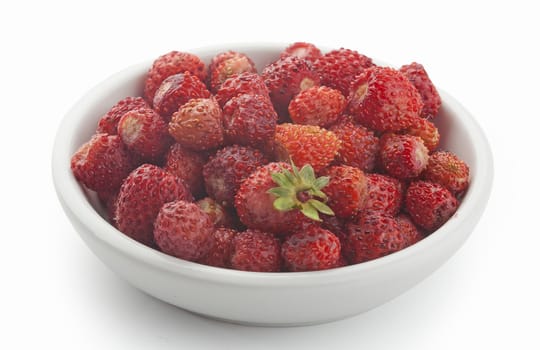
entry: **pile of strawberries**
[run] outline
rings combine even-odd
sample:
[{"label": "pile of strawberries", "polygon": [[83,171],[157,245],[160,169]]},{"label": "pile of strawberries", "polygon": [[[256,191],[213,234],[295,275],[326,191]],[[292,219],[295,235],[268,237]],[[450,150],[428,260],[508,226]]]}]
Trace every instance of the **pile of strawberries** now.
[{"label": "pile of strawberries", "polygon": [[72,156],[71,165],[74,176],[88,189],[96,192],[109,213],[110,222],[121,232],[143,244],[179,258],[219,267],[251,271],[307,271],[327,269],[368,261],[400,250],[417,242],[439,228],[454,214],[469,183],[469,167],[453,153],[438,149],[440,134],[432,121],[438,115],[442,100],[422,65],[414,63],[396,69],[377,65],[368,57],[352,50],[340,49],[324,53],[310,43],[293,43],[275,61],[258,72],[252,60],[246,54],[230,51],[217,54],[208,65],[194,54],[172,51],[156,59],[146,76],[143,96],[125,97],[100,118],[95,135]]}]

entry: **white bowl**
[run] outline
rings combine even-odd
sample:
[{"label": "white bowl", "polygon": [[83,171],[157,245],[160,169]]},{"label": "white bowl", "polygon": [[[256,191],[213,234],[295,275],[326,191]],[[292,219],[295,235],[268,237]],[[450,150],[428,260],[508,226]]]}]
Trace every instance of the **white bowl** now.
[{"label": "white bowl", "polygon": [[[482,131],[471,115],[451,95],[439,90],[443,101],[442,110],[436,121],[441,131],[443,148],[453,151],[469,164],[471,173],[470,187],[455,215],[437,231],[418,243],[399,252],[368,262],[325,271],[286,273],[261,273],[230,270],[207,266],[171,257],[134,241],[111,226],[100,214],[102,209],[96,199],[83,190],[70,171],[70,156],[94,133],[99,117],[121,98],[142,95],[144,77],[152,62],[146,62],[128,68],[108,78],[84,95],[65,116],[56,135],[52,164],[54,182],[61,204],[76,230],[94,253],[112,270],[135,287],[166,302],[202,315],[235,322],[262,325],[295,325],[319,323],[344,318],[369,310],[394,298],[421,281],[450,258],[469,236],[484,210],[491,190],[493,171],[493,162],[489,145]],[[260,71],[266,64],[274,60],[286,45],[254,45],[218,46],[190,51],[208,63],[215,54],[230,49],[246,53],[253,59]]]}]

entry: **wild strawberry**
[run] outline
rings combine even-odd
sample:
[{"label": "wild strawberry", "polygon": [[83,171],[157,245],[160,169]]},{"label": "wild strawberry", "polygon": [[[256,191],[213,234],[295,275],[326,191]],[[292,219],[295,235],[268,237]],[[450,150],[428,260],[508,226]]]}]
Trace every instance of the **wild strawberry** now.
[{"label": "wild strawberry", "polygon": [[341,256],[340,240],[331,232],[320,227],[312,226],[306,230],[298,231],[287,237],[285,239],[281,247],[281,254],[284,266],[289,271],[308,271],[323,270],[337,267]]},{"label": "wild strawberry", "polygon": [[147,102],[141,97],[126,97],[118,102],[104,115],[99,120],[96,132],[99,133],[106,133],[110,135],[117,135],[117,126],[120,119],[125,113],[134,110],[144,108],[150,108]]},{"label": "wild strawberry", "polygon": [[182,179],[189,190],[196,198],[200,197],[204,192],[204,183],[202,173],[203,166],[206,162],[206,156],[200,153],[189,150],[178,143],[174,143],[169,149],[165,157],[165,161],[164,170]]},{"label": "wild strawberry", "polygon": [[356,124],[347,116],[342,118],[339,122],[331,126],[329,130],[333,132],[341,142],[341,145],[336,156],[336,163],[352,166],[356,167],[366,172],[370,172],[374,170],[379,151],[379,138],[370,130],[360,125]]},{"label": "wild strawberry", "polygon": [[346,107],[346,98],[338,91],[325,86],[314,86],[298,93],[290,102],[288,109],[291,120],[295,123],[300,124],[317,125],[322,127],[326,127],[336,122]]},{"label": "wild strawberry", "polygon": [[348,100],[348,107],[349,113],[355,117],[359,123],[371,129],[382,132],[387,131],[396,131],[413,126],[415,119],[420,118],[420,112],[423,106],[422,99],[419,93],[409,80],[400,72],[394,69],[387,67],[371,67],[363,71],[356,77],[351,85]]},{"label": "wild strawberry", "polygon": [[467,189],[469,182],[469,168],[467,164],[456,155],[447,151],[439,151],[431,154],[426,168],[422,175],[425,180],[438,183],[445,187],[457,196],[462,193]]},{"label": "wild strawberry", "polygon": [[233,245],[231,257],[231,267],[238,270],[262,272],[278,272],[281,270],[280,247],[280,242],[276,237],[269,233],[249,229],[235,235],[233,239]]},{"label": "wild strawberry", "polygon": [[207,253],[211,249],[214,227],[208,215],[201,210],[195,203],[187,202],[182,200],[178,200],[164,204],[159,211],[154,224],[154,229],[153,233],[155,242],[160,249],[165,253],[185,260],[196,261]]},{"label": "wild strawberry", "polygon": [[155,163],[160,161],[169,148],[173,141],[167,131],[167,125],[159,115],[151,109],[146,108],[130,111],[123,115],[118,124],[118,133],[122,140],[129,150],[138,155],[145,161]]},{"label": "wild strawberry", "polygon": [[420,114],[423,118],[433,118],[437,116],[442,102],[439,94],[424,68],[421,64],[414,62],[408,65],[403,65],[400,70],[416,88],[420,94],[424,105]]},{"label": "wild strawberry", "polygon": [[276,126],[275,141],[276,158],[280,161],[288,162],[291,160],[300,167],[309,163],[317,173],[333,161],[340,148],[340,142],[337,136],[332,132],[314,125],[304,125],[285,123]]},{"label": "wild strawberry", "polygon": [[417,177],[426,167],[429,159],[428,151],[420,137],[406,134],[402,135],[389,133],[383,135],[380,140],[380,152],[381,162],[384,168],[390,175],[399,179],[404,179]]},{"label": "wild strawberry", "polygon": [[367,179],[363,172],[359,169],[354,167],[343,165],[331,166],[322,170],[320,174],[330,178],[328,185],[324,188],[324,192],[328,197],[327,205],[331,208],[337,217],[344,218],[351,218],[357,214],[364,206],[367,196]]},{"label": "wild strawberry", "polygon": [[209,98],[210,94],[205,85],[198,77],[186,71],[187,72],[180,73],[167,77],[161,84],[155,93],[153,101],[153,108],[168,122],[170,119],[172,114],[177,111],[180,107],[191,99],[196,98]]},{"label": "wild strawberry", "polygon": [[322,56],[322,52],[314,44],[303,42],[295,42],[287,47],[280,55],[281,59],[288,56],[295,56],[303,59],[307,61],[308,63],[313,64],[318,58]]},{"label": "wild strawberry", "polygon": [[217,228],[212,235],[212,246],[208,252],[199,262],[206,265],[225,268],[231,268],[231,257],[233,249],[234,238],[238,233],[236,230],[227,228]]},{"label": "wild strawberry", "polygon": [[245,72],[240,74],[232,76],[223,82],[220,86],[215,95],[216,99],[222,108],[231,98],[244,94],[257,95],[265,96],[269,98],[269,92],[261,76],[255,73],[249,72]]},{"label": "wild strawberry", "polygon": [[402,236],[399,226],[394,217],[378,212],[373,212],[365,211],[360,214],[355,221],[348,224],[348,241],[351,254],[350,259],[351,263],[359,263],[375,259],[403,249],[406,243]]},{"label": "wild strawberry", "polygon": [[225,136],[229,144],[238,144],[265,149],[274,137],[277,120],[277,115],[267,97],[259,95],[249,95],[245,94],[233,98],[226,103],[223,109],[223,117]]},{"label": "wild strawberry", "polygon": [[211,66],[209,81],[209,85],[212,92],[217,92],[222,83],[232,76],[246,72],[257,73],[257,70],[253,61],[246,55],[242,53],[230,52],[216,58]]},{"label": "wild strawberry", "polygon": [[217,151],[215,155],[210,157],[209,161],[203,166],[203,174],[204,182],[207,193],[219,203],[225,206],[232,206],[234,203],[234,197],[239,187],[241,182],[257,168],[269,162],[259,150],[250,147],[235,145],[231,145]]},{"label": "wild strawberry", "polygon": [[215,227],[235,227],[236,224],[235,219],[231,213],[212,198],[210,197],[205,197],[195,202],[210,218]]},{"label": "wild strawberry", "polygon": [[401,212],[395,219],[398,224],[401,234],[405,242],[405,246],[409,246],[416,243],[424,238],[424,236],[420,230],[416,226],[412,221],[408,215]]},{"label": "wild strawberry", "polygon": [[397,215],[401,208],[403,202],[404,192],[404,187],[401,181],[400,181],[395,178],[381,174],[374,173],[372,174],[367,174],[367,198],[364,204],[364,211],[380,212],[390,216],[394,216]]},{"label": "wild strawberry", "polygon": [[434,231],[445,223],[457,210],[458,202],[449,190],[445,188],[441,185],[436,183],[425,181],[415,181],[410,184],[406,192],[405,199],[405,207],[414,223],[430,232]]},{"label": "wild strawberry", "polygon": [[161,207],[166,203],[178,200],[192,201],[193,197],[189,192],[181,179],[154,165],[148,164],[143,164],[131,172],[123,182],[119,192],[115,214],[115,221],[118,229],[128,236],[150,247],[153,243],[153,227],[154,221]]},{"label": "wild strawberry", "polygon": [[351,83],[357,75],[367,68],[373,66],[371,58],[352,50],[342,48],[340,49],[331,51],[325,54],[315,61],[314,66],[315,69],[321,78],[321,84],[338,90],[347,97],[349,93],[349,88]]},{"label": "wild strawberry", "polygon": [[293,56],[289,56],[281,58],[265,67],[261,74],[269,90],[270,97],[277,113],[282,119],[288,115],[288,106],[292,98],[301,91],[305,90],[311,87],[319,85],[319,76],[313,71],[308,63],[303,59]]},{"label": "wild strawberry", "polygon": [[114,221],[114,215],[116,208],[118,196],[118,191],[114,192],[110,192],[106,191],[108,192],[97,192],[97,195],[99,200],[106,212],[107,218],[107,219],[111,224],[116,225]]},{"label": "wild strawberry", "polygon": [[417,118],[413,124],[409,127],[399,132],[404,133],[420,137],[423,141],[429,152],[434,151],[438,147],[440,139],[440,135],[436,126],[432,122],[427,119],[421,118]]},{"label": "wild strawberry", "polygon": [[317,197],[326,200],[326,195],[320,190],[328,183],[328,178],[323,177],[316,179],[312,168],[308,166],[304,167],[300,171],[286,163],[277,162],[268,164],[258,168],[242,182],[235,197],[235,205],[240,221],[248,227],[282,235],[286,234],[313,220],[320,220],[318,212],[334,215],[332,211],[322,202],[313,197]]},{"label": "wild strawberry", "polygon": [[164,80],[170,76],[187,71],[193,75],[198,77],[201,81],[206,81],[207,70],[203,61],[198,57],[190,53],[174,51],[168,53],[161,56],[155,60],[146,77],[144,91],[144,96],[149,103],[152,103],[154,99],[154,94]]},{"label": "wild strawberry", "polygon": [[90,189],[99,192],[113,193],[118,190],[123,180],[130,172],[133,168],[133,162],[128,152],[119,136],[100,133],[102,134],[96,134],[87,142],[80,147],[71,159],[71,169],[76,179]]},{"label": "wild strawberry", "polygon": [[168,126],[168,130],[171,136],[179,143],[188,148],[198,151],[202,151],[219,147],[223,144],[224,139],[223,118],[221,109],[217,102],[214,98],[194,98],[182,105],[172,116]]}]

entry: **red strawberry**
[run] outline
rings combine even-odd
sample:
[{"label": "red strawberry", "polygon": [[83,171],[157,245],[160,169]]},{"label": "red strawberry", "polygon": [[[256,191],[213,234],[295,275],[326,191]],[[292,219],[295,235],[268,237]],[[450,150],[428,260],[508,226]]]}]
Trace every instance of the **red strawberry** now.
[{"label": "red strawberry", "polygon": [[283,235],[296,229],[310,220],[299,210],[304,203],[297,197],[297,192],[304,193],[304,191],[301,187],[314,188],[314,177],[309,179],[310,183],[305,185],[299,180],[298,182],[302,183],[299,190],[289,184],[283,185],[289,185],[285,191],[287,198],[278,203],[285,206],[277,206],[281,209],[276,208],[275,201],[280,197],[271,191],[276,185],[276,181],[272,178],[279,174],[277,180],[284,182],[283,177],[284,169],[288,170],[290,175],[292,168],[288,163],[270,163],[257,169],[248,176],[241,184],[235,197],[235,205],[240,221],[249,228],[257,229],[277,234]]},{"label": "red strawberry", "polygon": [[261,76],[255,73],[249,72],[245,72],[229,78],[222,83],[217,91],[215,97],[222,108],[231,98],[244,94],[257,95],[265,96],[269,98],[269,92]]},{"label": "red strawberry", "polygon": [[368,194],[363,209],[367,211],[380,212],[390,216],[394,216],[397,215],[401,208],[403,202],[404,192],[404,187],[401,181],[400,181],[395,178],[381,174],[374,173],[372,174],[366,174]]},{"label": "red strawberry", "polygon": [[430,232],[434,231],[445,223],[457,210],[458,202],[449,190],[436,183],[424,181],[415,181],[410,184],[406,192],[405,199],[405,203],[406,209],[414,223]]},{"label": "red strawberry", "polygon": [[396,223],[397,221],[402,236],[406,243],[406,247],[416,243],[424,238],[424,236],[421,232],[415,225],[407,214],[401,213],[396,218]]},{"label": "red strawberry", "polygon": [[112,193],[118,190],[123,180],[130,172],[133,168],[133,162],[128,152],[119,136],[115,135],[108,135],[103,134],[96,134],[86,143],[81,146],[71,159],[71,169],[76,179],[82,183],[88,188],[94,191]]},{"label": "red strawberry", "polygon": [[161,56],[154,61],[152,66],[147,74],[145,82],[144,93],[146,100],[151,104],[154,100],[154,96],[156,91],[165,79],[170,76],[187,71],[193,75],[196,76],[202,81],[206,81],[207,72],[205,64],[195,55],[184,52],[173,51]]},{"label": "red strawberry", "polygon": [[270,97],[277,113],[282,119],[288,115],[288,107],[289,103],[294,96],[300,92],[311,87],[319,85],[319,77],[311,68],[309,64],[303,59],[293,56],[289,56],[281,58],[265,67],[261,74],[269,90]]},{"label": "red strawberry", "polygon": [[354,167],[343,165],[338,166],[331,166],[326,168],[321,171],[321,175],[330,177],[329,183],[324,189],[324,193],[328,196],[328,200],[327,204],[334,212],[337,217],[344,218],[351,218],[357,214],[362,209],[367,198],[367,179],[363,172],[359,169]]},{"label": "red strawberry", "polygon": [[202,151],[219,147],[223,144],[224,139],[223,118],[221,109],[217,102],[214,98],[194,98],[184,104],[173,114],[168,126],[168,130],[171,136],[179,143],[188,148],[198,151]]},{"label": "red strawberry", "polygon": [[123,115],[118,124],[118,133],[122,140],[129,150],[138,155],[144,160],[153,163],[160,162],[162,158],[169,148],[173,141],[167,131],[167,125],[159,115],[151,109],[147,108],[130,111]]},{"label": "red strawberry", "polygon": [[380,152],[381,162],[384,168],[390,175],[399,179],[404,179],[417,177],[426,167],[429,159],[428,150],[425,146],[421,138],[411,135],[406,134],[402,135],[389,133],[382,136],[380,142]]},{"label": "red strawberry", "polygon": [[257,73],[257,70],[253,61],[246,55],[242,53],[226,53],[222,56],[216,58],[211,67],[210,74],[210,88],[213,93],[217,92],[222,83],[232,76],[246,72]]},{"label": "red strawberry", "polygon": [[351,83],[357,75],[367,68],[373,66],[373,62],[370,58],[352,50],[342,48],[340,49],[331,51],[325,54],[316,61],[314,65],[315,69],[321,77],[321,84],[338,90],[346,96],[349,94],[349,88]]},{"label": "red strawberry", "polygon": [[214,227],[208,215],[201,210],[196,204],[180,200],[164,204],[159,211],[154,224],[154,229],[153,233],[156,244],[164,253],[186,260],[195,261],[205,255],[211,249]]},{"label": "red strawberry", "polygon": [[239,187],[241,182],[257,168],[269,162],[260,151],[254,148],[236,145],[231,145],[220,150],[213,156],[209,160],[204,166],[203,171],[204,182],[207,193],[219,203],[225,206],[232,206],[234,203],[234,197]]},{"label": "red strawberry", "polygon": [[205,155],[190,150],[175,142],[170,148],[166,155],[164,169],[168,172],[182,179],[189,190],[195,197],[200,197],[204,192],[204,183],[202,175],[202,170],[207,158]]},{"label": "red strawberry", "polygon": [[148,164],[143,164],[131,172],[123,182],[119,192],[115,214],[115,221],[118,229],[128,236],[146,245],[151,246],[153,242],[153,227],[154,221],[161,207],[166,203],[178,200],[192,201],[193,197],[186,188],[181,179],[154,165]]},{"label": "red strawberry", "polygon": [[215,227],[234,227],[236,223],[234,216],[212,198],[210,197],[206,197],[197,201],[196,204],[209,216]]},{"label": "red strawberry", "polygon": [[348,223],[348,241],[351,252],[350,259],[351,263],[359,263],[375,259],[403,249],[406,243],[402,236],[398,223],[393,217],[379,212],[371,212],[368,211],[360,213],[355,222]]},{"label": "red strawberry", "polygon": [[436,88],[429,77],[423,66],[418,63],[414,62],[408,65],[403,65],[400,69],[416,88],[420,93],[424,105],[420,114],[423,118],[433,118],[437,116],[441,105],[442,104],[440,96]]},{"label": "red strawberry", "polygon": [[445,187],[453,193],[457,195],[461,194],[467,189],[469,182],[469,168],[467,164],[453,153],[445,151],[438,151],[430,155],[427,167],[426,168],[422,175],[425,180],[438,183]]},{"label": "red strawberry", "polygon": [[331,163],[334,159],[340,148],[340,142],[336,135],[332,132],[317,126],[285,123],[276,126],[275,141],[276,158],[280,161],[287,162],[291,160],[299,167],[307,164],[311,164],[315,171],[319,171]]},{"label": "red strawberry", "polygon": [[147,102],[141,97],[126,97],[118,102],[104,115],[99,120],[96,132],[99,133],[106,133],[110,135],[116,135],[118,123],[121,117],[127,112],[138,109],[144,108],[150,108]]},{"label": "red strawberry", "polygon": [[280,251],[280,244],[278,239],[271,234],[261,231],[248,229],[235,235],[233,241],[233,245],[231,257],[231,267],[238,270],[262,272],[278,272],[281,270]]},{"label": "red strawberry", "polygon": [[326,127],[336,122],[346,107],[346,98],[338,91],[325,86],[314,86],[298,93],[291,101],[288,107],[289,114],[291,119],[294,123],[300,124],[317,125],[322,127]]},{"label": "red strawberry", "polygon": [[304,59],[311,64],[317,60],[322,54],[320,50],[314,45],[310,43],[302,42],[295,42],[287,47],[281,54],[280,57],[283,58],[289,56],[295,56]]},{"label": "red strawberry", "polygon": [[298,231],[287,237],[285,239],[281,247],[281,254],[285,268],[290,271],[310,271],[330,269],[338,266],[341,256],[340,240],[332,232],[316,226],[312,226],[306,230]]},{"label": "red strawberry", "polygon": [[360,125],[353,123],[349,117],[342,117],[342,120],[328,128],[335,134],[341,142],[340,148],[336,156],[336,163],[353,166],[370,173],[375,167],[376,162],[379,152],[379,138],[370,130]]},{"label": "red strawberry", "polygon": [[155,93],[153,101],[153,108],[168,122],[172,114],[177,111],[180,107],[191,99],[196,98],[209,98],[210,94],[205,85],[198,77],[186,71],[187,72],[180,73],[167,77],[161,84]]},{"label": "red strawberry", "polygon": [[206,265],[225,268],[231,268],[231,257],[233,249],[234,238],[239,233],[235,230],[226,228],[218,228],[213,232],[212,239],[213,244],[209,251],[199,262]]},{"label": "red strawberry", "polygon": [[423,106],[422,99],[419,93],[409,80],[400,72],[394,69],[387,67],[372,67],[365,70],[357,76],[351,85],[348,101],[348,107],[349,113],[355,117],[359,123],[371,129],[378,131],[397,131],[412,126],[416,118],[420,118],[420,112]]},{"label": "red strawberry", "polygon": [[409,127],[401,131],[400,133],[404,133],[420,137],[423,141],[429,152],[433,151],[438,147],[440,139],[440,135],[436,126],[432,122],[427,119],[421,118],[417,118],[413,124]]},{"label": "red strawberry", "polygon": [[226,139],[230,144],[239,144],[263,149],[268,147],[274,137],[277,120],[277,116],[268,98],[260,95],[249,95],[245,94],[233,98],[226,103],[223,109],[223,114],[224,128]]}]

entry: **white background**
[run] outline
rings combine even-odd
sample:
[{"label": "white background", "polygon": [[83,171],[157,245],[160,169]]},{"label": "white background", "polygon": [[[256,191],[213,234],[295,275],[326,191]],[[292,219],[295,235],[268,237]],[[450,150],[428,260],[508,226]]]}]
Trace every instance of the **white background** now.
[{"label": "white background", "polygon": [[[139,5],[109,1],[67,2],[53,1],[3,2],[0,6],[0,127],[2,228],[0,242],[0,349],[251,349],[539,349],[538,318],[540,310],[539,264],[540,258],[538,144],[539,95],[538,10],[525,1],[457,1],[343,2],[334,0],[320,2],[266,1],[180,2],[149,1]],[[51,178],[50,162],[53,139],[60,120],[74,102],[88,89],[125,66],[151,59],[171,50],[185,50],[215,43],[248,41],[312,42],[322,46],[347,47],[397,65],[415,60],[424,64],[434,82],[461,101],[479,121],[491,143],[495,159],[495,183],[489,204],[473,235],[451,260],[412,290],[373,311],[345,320],[318,326],[290,328],[255,328],[226,324],[198,317],[142,294],[112,274],[83,244],[64,214],[55,195]]]}]

